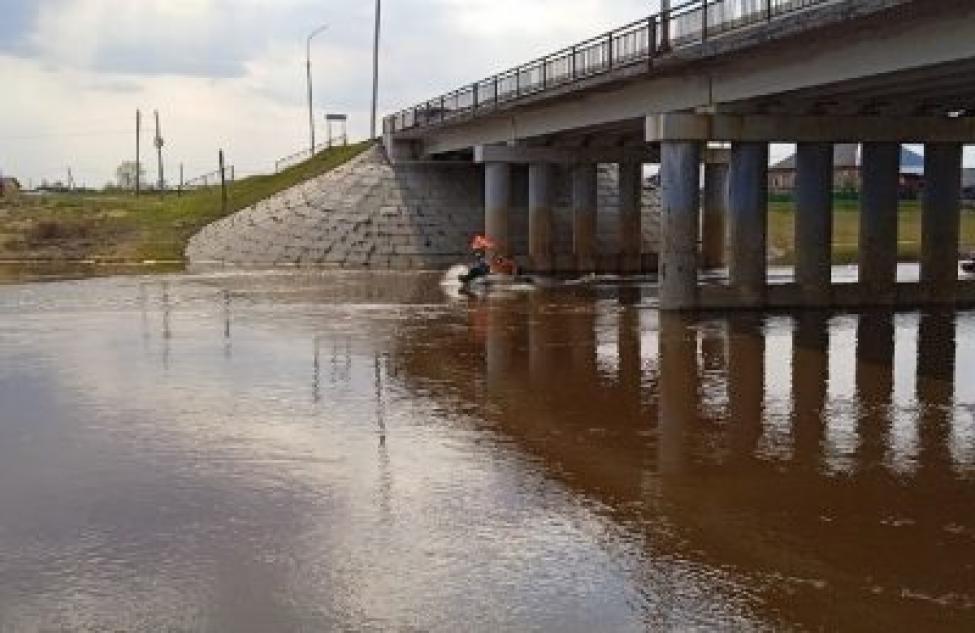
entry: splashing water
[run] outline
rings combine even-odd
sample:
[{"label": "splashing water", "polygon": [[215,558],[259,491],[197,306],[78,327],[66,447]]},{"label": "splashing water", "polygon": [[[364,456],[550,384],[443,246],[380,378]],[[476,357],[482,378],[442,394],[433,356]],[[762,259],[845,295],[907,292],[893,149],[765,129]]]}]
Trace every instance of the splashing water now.
[{"label": "splashing water", "polygon": [[448,269],[440,283],[441,286],[451,287],[452,286],[461,286],[460,277],[467,274],[469,271],[469,266],[461,264],[457,264]]}]

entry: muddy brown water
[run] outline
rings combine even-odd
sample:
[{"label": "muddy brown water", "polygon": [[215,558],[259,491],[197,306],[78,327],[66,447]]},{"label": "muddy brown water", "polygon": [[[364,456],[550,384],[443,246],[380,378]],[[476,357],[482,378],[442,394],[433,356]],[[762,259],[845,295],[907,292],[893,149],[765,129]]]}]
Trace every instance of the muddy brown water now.
[{"label": "muddy brown water", "polygon": [[324,273],[248,273],[115,278],[0,286],[0,631],[312,631],[975,630],[975,312],[666,316],[653,310],[652,287],[602,284],[474,297],[448,296],[431,275]]}]

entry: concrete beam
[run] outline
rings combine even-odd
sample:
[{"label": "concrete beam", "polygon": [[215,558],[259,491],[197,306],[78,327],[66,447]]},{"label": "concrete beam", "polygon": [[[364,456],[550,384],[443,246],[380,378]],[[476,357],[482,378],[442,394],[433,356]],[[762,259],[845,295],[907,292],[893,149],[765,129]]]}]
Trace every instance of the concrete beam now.
[{"label": "concrete beam", "polygon": [[474,149],[474,163],[506,162],[511,163],[545,163],[569,165],[581,163],[657,163],[659,159],[659,149],[649,145],[614,147],[557,147],[510,145],[476,145]]},{"label": "concrete beam", "polygon": [[651,114],[646,120],[646,139],[648,143],[672,141],[787,142],[848,142],[852,143],[877,142],[904,143],[939,142],[975,143],[975,118],[864,116],[815,116],[706,114],[678,113]]}]

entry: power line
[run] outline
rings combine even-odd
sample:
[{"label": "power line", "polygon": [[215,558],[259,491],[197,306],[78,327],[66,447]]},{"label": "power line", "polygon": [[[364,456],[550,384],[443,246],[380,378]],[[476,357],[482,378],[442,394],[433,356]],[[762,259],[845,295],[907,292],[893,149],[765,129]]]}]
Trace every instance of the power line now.
[{"label": "power line", "polygon": [[48,138],[90,137],[95,136],[124,135],[130,134],[129,130],[116,130],[96,130],[73,132],[48,132],[22,135],[0,136],[0,140],[5,141],[32,140],[38,140]]}]

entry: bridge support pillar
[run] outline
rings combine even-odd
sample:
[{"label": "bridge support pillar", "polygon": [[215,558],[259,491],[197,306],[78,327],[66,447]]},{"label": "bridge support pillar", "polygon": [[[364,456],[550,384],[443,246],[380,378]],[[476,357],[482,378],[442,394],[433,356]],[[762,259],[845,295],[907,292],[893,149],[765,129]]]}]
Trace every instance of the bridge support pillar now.
[{"label": "bridge support pillar", "polygon": [[921,283],[926,297],[934,301],[954,301],[957,293],[960,225],[962,146],[954,143],[930,143],[925,146],[925,163],[924,167],[925,187],[923,196],[922,215]]},{"label": "bridge support pillar", "polygon": [[595,272],[597,205],[597,166],[593,163],[575,164],[572,168],[573,239],[573,250],[576,260],[577,271],[581,273]]},{"label": "bridge support pillar", "polygon": [[704,170],[704,193],[702,227],[702,267],[706,269],[720,268],[726,265],[726,248],[727,244],[726,231],[727,202],[728,198],[728,164],[724,162],[706,162]]},{"label": "bridge support pillar", "polygon": [[485,164],[485,234],[496,244],[496,252],[490,253],[491,257],[496,254],[510,255],[509,222],[511,199],[511,167],[509,163],[494,162]]},{"label": "bridge support pillar", "polygon": [[768,182],[768,144],[764,142],[741,142],[732,144],[729,175],[729,207],[730,283],[744,299],[746,304],[759,306],[764,303],[766,292],[767,270]]},{"label": "bridge support pillar", "polygon": [[624,162],[619,165],[619,207],[620,211],[619,228],[620,260],[620,272],[624,274],[632,274],[641,272],[642,264],[641,254],[642,250],[642,163],[636,162]]},{"label": "bridge support pillar", "polygon": [[553,222],[552,195],[552,165],[542,162],[529,164],[529,254],[532,268],[535,272],[544,273],[551,273],[553,266],[553,246],[552,242]]},{"label": "bridge support pillar", "polygon": [[670,141],[661,143],[661,168],[662,202],[659,303],[662,310],[677,310],[695,308],[697,303],[698,241],[700,209],[700,168],[702,144],[698,142]]},{"label": "bridge support pillar", "polygon": [[805,302],[810,305],[826,306],[830,301],[832,261],[832,206],[834,159],[834,149],[831,143],[798,143],[796,154],[796,205],[795,242],[796,246],[795,279],[801,290]]},{"label": "bridge support pillar", "polygon": [[889,305],[895,302],[897,273],[899,172],[900,166],[900,144],[888,142],[873,142],[862,145],[862,181],[859,247],[859,280],[861,291],[877,305]]}]

